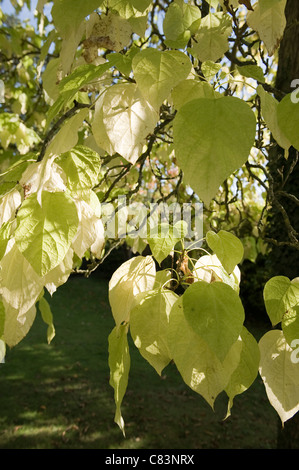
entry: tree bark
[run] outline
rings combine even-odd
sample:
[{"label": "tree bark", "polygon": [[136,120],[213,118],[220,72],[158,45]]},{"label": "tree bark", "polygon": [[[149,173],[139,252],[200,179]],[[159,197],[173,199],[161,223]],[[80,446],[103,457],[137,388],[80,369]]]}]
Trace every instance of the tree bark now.
[{"label": "tree bark", "polygon": [[[286,13],[287,25],[280,45],[278,59],[278,67],[275,87],[285,93],[289,93],[294,90],[292,87],[292,81],[299,78],[299,0],[287,0],[285,12]],[[299,264],[299,250],[288,247],[276,247],[274,246],[270,254],[269,259],[272,275],[284,275],[292,279],[299,276],[298,268]],[[280,189],[282,179],[281,174],[285,178],[294,162],[297,157],[298,153],[294,148],[291,148],[287,162],[281,149],[275,149],[269,164],[269,169],[274,181],[275,189]],[[299,412],[293,418],[286,422],[283,429],[279,419],[277,447],[283,449],[299,449]],[[270,215],[271,219],[270,224],[269,236],[279,241],[286,240],[288,237],[286,228],[280,212],[272,208]],[[284,191],[299,198],[299,164],[297,163],[287,180],[283,188]],[[284,198],[279,200],[283,205],[289,217],[290,222],[297,232],[299,232],[299,212],[298,207],[289,199]]]},{"label": "tree bark", "polygon": [[[278,57],[278,67],[275,86],[277,89],[285,93],[289,93],[294,90],[292,86],[293,79],[299,79],[299,4],[298,0],[287,0],[286,9],[285,11],[286,15],[287,23],[284,35],[280,45]],[[282,185],[292,166],[298,157],[298,152],[293,148],[290,149],[288,160],[284,159],[284,152],[282,149],[275,147],[270,154],[269,170],[274,182],[274,192],[281,190],[298,198],[299,196],[299,164],[296,165],[288,177],[286,183]],[[273,275],[284,275],[292,279],[298,276],[299,256],[299,250],[287,246],[277,247],[274,244],[269,258],[270,266]],[[270,212],[267,236],[280,242],[288,240],[288,232],[281,212],[277,209],[274,206]],[[285,209],[287,213],[291,224],[296,231],[299,232],[299,216],[298,205],[291,200],[284,197],[279,197],[278,201]]]}]

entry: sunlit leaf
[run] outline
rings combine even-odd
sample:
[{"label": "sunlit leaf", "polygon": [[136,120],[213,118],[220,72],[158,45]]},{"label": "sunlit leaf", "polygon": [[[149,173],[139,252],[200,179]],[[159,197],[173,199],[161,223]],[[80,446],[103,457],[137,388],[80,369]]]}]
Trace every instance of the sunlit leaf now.
[{"label": "sunlit leaf", "polygon": [[180,108],[174,120],[174,141],[175,153],[178,163],[183,171],[185,180],[207,205],[215,195],[220,186],[231,174],[245,163],[249,155],[251,148],[254,143],[256,119],[254,113],[244,101],[233,97],[224,97],[220,99],[198,99],[188,102]]},{"label": "sunlit leaf", "polygon": [[169,316],[173,305],[178,297],[174,292],[165,290],[157,290],[148,292],[142,299],[139,304],[134,307],[130,314],[130,331],[135,344],[138,348],[141,354],[155,369],[160,376],[162,371],[170,361],[171,357],[167,342],[167,338],[169,323]]},{"label": "sunlit leaf", "polygon": [[134,305],[135,297],[139,294],[153,289],[155,282],[156,271],[155,264],[151,256],[137,256],[125,262],[115,271],[110,280],[109,285],[109,300],[113,316],[117,325],[129,321],[130,312]]},{"label": "sunlit leaf", "polygon": [[283,423],[292,418],[299,409],[299,372],[298,363],[292,360],[292,348],[287,344],[282,331],[277,330],[273,330],[268,332],[260,339],[259,344],[261,358],[259,371],[265,386],[266,392],[269,400],[271,404],[277,412],[282,422]]},{"label": "sunlit leaf", "polygon": [[127,338],[127,333],[128,329],[126,325],[121,325],[119,328],[115,327],[110,334],[108,339],[109,347],[109,357],[110,379],[109,383],[114,390],[114,398],[116,406],[115,420],[125,436],[124,426],[125,426],[121,411],[121,404],[127,388],[130,365],[130,356]]},{"label": "sunlit leaf", "polygon": [[37,200],[36,194],[33,194],[24,201],[18,213],[17,218],[18,225],[15,234],[16,244],[21,252],[34,269],[39,276],[43,276],[59,265],[65,256],[77,231],[78,225],[78,217],[76,207],[73,201],[66,193],[58,192],[54,193],[43,191],[42,196],[42,206],[40,206]]},{"label": "sunlit leaf", "polygon": [[205,341],[216,356],[223,361],[234,342],[236,342],[241,332],[245,316],[243,307],[240,299],[238,295],[231,287],[224,283],[219,282],[209,283],[203,281],[192,284],[186,291],[183,296],[183,308],[186,319],[192,329]]}]

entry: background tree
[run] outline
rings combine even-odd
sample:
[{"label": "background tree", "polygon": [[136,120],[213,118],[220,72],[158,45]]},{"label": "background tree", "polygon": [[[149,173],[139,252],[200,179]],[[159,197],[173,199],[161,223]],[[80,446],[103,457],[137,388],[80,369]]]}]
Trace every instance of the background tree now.
[{"label": "background tree", "polygon": [[[277,147],[272,151],[269,165],[272,181],[273,192],[276,196],[277,202],[269,213],[269,223],[267,232],[273,240],[268,257],[268,261],[272,275],[280,274],[292,278],[296,276],[297,267],[299,263],[299,252],[297,248],[299,228],[298,209],[299,188],[298,183],[298,151],[291,147],[287,163],[284,158],[282,149]],[[275,83],[275,87],[281,93],[291,93],[295,88],[299,75],[299,62],[298,58],[299,50],[299,7],[298,2],[288,0],[285,11],[287,23],[283,38],[280,45],[278,56],[278,65]],[[289,448],[298,448],[299,438],[298,425],[299,427],[298,414],[293,419],[286,423],[284,430],[279,432],[279,446]]]}]

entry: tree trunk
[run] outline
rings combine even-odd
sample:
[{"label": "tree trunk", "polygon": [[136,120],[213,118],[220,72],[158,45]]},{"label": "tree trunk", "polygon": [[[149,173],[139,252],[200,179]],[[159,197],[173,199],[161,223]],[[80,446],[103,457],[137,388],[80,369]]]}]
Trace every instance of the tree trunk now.
[{"label": "tree trunk", "polygon": [[[292,87],[292,81],[299,78],[299,0],[287,0],[286,11],[285,9],[287,24],[283,38],[280,46],[277,76],[275,85],[278,90],[288,93],[294,90]],[[292,279],[299,276],[298,268],[299,264],[299,251],[294,248],[286,247],[276,247],[274,246],[269,258],[272,275],[284,275]],[[295,161],[298,153],[295,149],[291,148],[288,161],[285,160],[282,149],[275,150],[269,163],[269,168],[273,178],[276,189],[280,189],[282,179],[280,175],[287,175],[291,166]],[[277,448],[299,449],[299,412],[293,418],[286,422],[283,429],[279,419],[279,426]],[[287,232],[281,213],[272,208],[270,225],[269,236],[279,241],[284,241],[288,239]],[[297,163],[283,187],[284,191],[299,198],[299,164]],[[289,199],[284,198],[279,200],[283,205],[289,217],[290,222],[297,232],[299,232],[299,212],[298,207]]]}]

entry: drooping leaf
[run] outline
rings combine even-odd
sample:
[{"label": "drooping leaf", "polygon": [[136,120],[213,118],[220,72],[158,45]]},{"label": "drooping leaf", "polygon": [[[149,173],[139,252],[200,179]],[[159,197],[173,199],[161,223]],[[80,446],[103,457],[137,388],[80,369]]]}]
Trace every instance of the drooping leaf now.
[{"label": "drooping leaf", "polygon": [[169,318],[169,324],[168,343],[170,351],[177,368],[186,384],[193,390],[203,396],[209,405],[213,408],[216,397],[224,390],[228,383],[230,377],[240,361],[241,343],[238,341],[233,345],[222,363],[208,345],[189,325],[184,314],[183,300],[180,296],[171,310]]},{"label": "drooping leaf", "polygon": [[281,322],[286,312],[299,304],[299,281],[298,277],[292,280],[284,276],[274,276],[265,283],[263,294],[266,310],[272,324],[274,326]]},{"label": "drooping leaf", "polygon": [[278,47],[286,25],[286,20],[284,12],[286,4],[286,0],[259,0],[254,6],[254,10],[247,13],[247,22],[249,26],[259,34],[260,38],[265,44],[269,55],[272,56],[275,51]]},{"label": "drooping leaf", "polygon": [[207,232],[206,236],[206,240],[209,246],[215,253],[228,274],[232,273],[236,266],[238,264],[242,261],[244,253],[244,248],[242,242],[234,235],[230,232],[221,229],[218,233],[211,231]]},{"label": "drooping leaf", "polygon": [[258,94],[261,100],[261,105],[262,115],[273,137],[281,148],[288,150],[291,145],[290,141],[288,139],[284,134],[278,123],[278,107],[279,103],[272,95],[265,91],[260,84],[257,89]]},{"label": "drooping leaf", "polygon": [[6,252],[0,263],[1,270],[0,279],[0,291],[5,302],[15,309],[18,315],[23,315],[32,307],[39,295],[43,287],[42,278],[39,277],[31,265],[19,250],[13,238],[8,243]]},{"label": "drooping leaf", "polygon": [[232,21],[230,15],[222,12],[212,13],[211,12],[202,19],[199,28],[192,41],[192,46],[188,51],[196,58],[203,62],[208,60],[217,61],[229,48],[228,38],[232,32]]},{"label": "drooping leaf", "polygon": [[3,224],[1,228],[0,229],[0,260],[2,259],[6,251],[7,245],[11,235],[11,222],[6,222],[8,223]]},{"label": "drooping leaf", "polygon": [[145,99],[149,101],[154,108],[158,110],[164,100],[168,98],[172,90],[178,83],[187,78],[191,70],[191,61],[185,54],[179,51],[162,51],[152,48],[148,48],[138,53],[133,59],[132,63],[133,71],[137,84]]},{"label": "drooping leaf", "polygon": [[56,155],[46,155],[41,162],[35,162],[30,164],[23,173],[20,179],[20,183],[24,189],[25,197],[27,198],[35,192],[37,200],[41,206],[41,196],[43,191],[55,192],[60,191],[64,192],[67,188],[63,179],[61,169],[56,165],[55,161]]},{"label": "drooping leaf", "polygon": [[282,321],[282,330],[284,334],[286,340],[288,344],[292,347],[293,347],[293,343],[294,341],[298,341],[299,337],[299,302],[298,304],[288,310],[284,315]]},{"label": "drooping leaf", "polygon": [[5,310],[5,324],[4,328],[3,339],[8,346],[12,348],[13,347],[20,343],[27,334],[32,326],[36,316],[36,308],[34,304],[29,309],[29,310],[22,313],[17,309],[8,304],[4,300]]},{"label": "drooping leaf", "polygon": [[214,62],[210,60],[206,60],[208,61],[204,61],[201,65],[201,69],[203,74],[207,81],[210,81],[218,73],[219,73],[222,67],[220,63]]},{"label": "drooping leaf", "polygon": [[49,304],[45,298],[44,296],[39,300],[38,304],[39,310],[40,310],[43,321],[48,325],[47,332],[47,338],[48,344],[50,344],[55,335],[55,328],[53,322],[53,315]]},{"label": "drooping leaf", "polygon": [[239,339],[242,346],[239,364],[232,374],[228,384],[225,389],[226,392],[229,398],[228,411],[227,416],[230,416],[230,411],[233,405],[233,400],[235,396],[244,392],[252,385],[258,374],[259,369],[260,353],[258,345],[253,335],[243,326]]},{"label": "drooping leaf", "polygon": [[132,60],[135,55],[139,52],[139,48],[135,47],[132,47],[126,54],[118,53],[117,52],[108,54],[107,55],[106,57],[109,62],[111,66],[115,66],[122,74],[129,77],[132,70]]},{"label": "drooping leaf", "polygon": [[153,255],[159,264],[170,254],[176,244],[183,236],[178,229],[178,226],[174,225],[170,225],[167,223],[161,223],[157,234],[153,236],[148,236],[148,242],[151,249]]},{"label": "drooping leaf", "polygon": [[282,422],[283,423],[292,418],[299,409],[299,370],[297,362],[292,362],[292,349],[287,343],[281,330],[273,330],[268,332],[260,339],[259,344],[261,358],[259,371],[265,386],[266,392],[269,400],[271,404],[277,412]]},{"label": "drooping leaf", "polygon": [[108,338],[109,348],[109,357],[110,379],[109,383],[114,390],[114,397],[116,408],[115,417],[114,419],[125,436],[125,429],[124,431],[125,424],[121,412],[121,404],[127,388],[130,365],[130,356],[127,335],[128,329],[127,325],[120,325],[119,328],[115,326]]},{"label": "drooping leaf", "polygon": [[54,4],[52,8],[51,13],[55,25],[58,30],[63,37],[68,37],[72,30],[76,30],[84,19],[87,16],[100,6],[103,0],[77,0],[74,3],[73,0],[55,0]]},{"label": "drooping leaf", "polygon": [[50,143],[47,149],[47,154],[53,154],[58,155],[67,152],[77,145],[78,139],[79,138],[78,133],[82,125],[84,120],[88,114],[88,109],[84,108],[85,109],[80,109],[77,113],[64,123]]},{"label": "drooping leaf", "polygon": [[155,369],[160,376],[162,371],[170,361],[171,357],[167,342],[167,338],[169,323],[169,317],[171,309],[178,297],[174,292],[166,290],[157,290],[148,292],[142,299],[139,304],[132,309],[130,315],[130,331],[135,344],[138,348],[140,353]]},{"label": "drooping leaf", "polygon": [[104,244],[104,230],[102,222],[96,215],[92,206],[85,201],[81,199],[75,201],[77,209],[79,219],[79,223],[77,232],[73,240],[71,245],[77,255],[82,258],[87,250],[91,248],[95,244],[97,244],[97,248],[98,249],[94,250],[99,258]]},{"label": "drooping leaf", "polygon": [[281,131],[290,142],[292,146],[299,150],[299,139],[298,135],[299,117],[299,102],[294,97],[292,93],[285,96],[279,103],[277,107],[278,126]]},{"label": "drooping leaf", "polygon": [[92,126],[93,134],[98,145],[110,154],[118,153],[131,163],[135,164],[141,154],[147,135],[153,131],[159,118],[157,112],[146,100],[141,94],[136,84],[130,84],[118,84],[107,89],[102,100],[97,100],[95,111],[95,115]]},{"label": "drooping leaf", "polygon": [[47,112],[47,127],[57,116],[64,107],[71,107],[78,91],[82,88],[90,83],[97,83],[99,80],[111,66],[108,62],[97,66],[93,64],[87,64],[79,66],[71,73],[62,79],[59,85],[59,96]]},{"label": "drooping leaf", "polygon": [[209,283],[202,281],[193,283],[183,294],[183,308],[186,319],[192,329],[205,341],[216,356],[217,356],[222,362],[232,346],[237,340],[241,332],[243,324],[245,318],[244,311],[241,301],[237,293],[231,287],[224,283],[219,282]]},{"label": "drooping leaf", "polygon": [[107,61],[102,64],[97,65],[91,64],[87,64],[81,65],[77,67],[68,75],[61,80],[59,84],[59,89],[60,95],[64,97],[65,102],[69,101],[75,96],[78,91],[90,83],[96,83],[102,76],[111,66]]},{"label": "drooping leaf", "polygon": [[5,324],[5,308],[3,303],[1,299],[0,300],[0,339],[3,336]]},{"label": "drooping leaf", "polygon": [[177,110],[185,104],[190,101],[201,98],[212,98],[222,97],[222,95],[214,90],[212,86],[208,83],[203,81],[199,81],[192,79],[186,79],[181,82],[173,89],[171,94],[174,106]]},{"label": "drooping leaf", "polygon": [[72,249],[69,249],[65,257],[61,263],[55,268],[43,277],[43,282],[45,287],[51,295],[56,291],[58,287],[64,284],[68,279],[72,271],[73,265],[73,255],[74,253]]},{"label": "drooping leaf", "polygon": [[109,0],[109,7],[113,10],[118,12],[121,17],[127,19],[131,25],[133,32],[142,37],[144,37],[146,32],[147,24],[147,11],[143,10],[144,6],[150,4],[149,0]]},{"label": "drooping leaf", "polygon": [[246,65],[242,66],[238,66],[237,69],[239,73],[243,76],[256,80],[261,83],[265,83],[265,80],[264,73],[261,67],[254,65]]},{"label": "drooping leaf", "polygon": [[185,180],[207,205],[216,194],[219,187],[229,176],[246,162],[254,142],[256,121],[255,115],[248,105],[243,100],[233,97],[225,97],[217,99],[198,99],[188,102],[180,108],[174,119],[173,128],[175,153],[177,161],[184,173]]},{"label": "drooping leaf", "polygon": [[124,322],[129,322],[130,312],[134,305],[135,297],[139,294],[153,289],[155,282],[156,271],[155,264],[151,256],[137,256],[123,263],[113,274],[109,283],[109,300],[113,316],[117,326]]},{"label": "drooping leaf", "polygon": [[1,197],[0,202],[0,226],[4,225],[3,224],[8,222],[14,218],[15,216],[16,211],[21,204],[22,200],[20,192],[16,189],[14,187],[14,189],[5,194],[5,195]]},{"label": "drooping leaf", "polygon": [[237,292],[239,292],[239,287],[241,278],[241,274],[240,270],[238,266],[236,266],[231,274],[228,274],[222,265],[220,261],[216,255],[204,255],[199,258],[196,262],[194,266],[193,275],[194,282],[200,281],[202,280],[211,283],[216,281],[223,282],[227,284],[231,287]]},{"label": "drooping leaf", "polygon": [[181,1],[177,1],[170,4],[166,12],[163,24],[163,28],[166,39],[166,43],[169,47],[178,48],[184,48],[187,44],[192,34],[196,31],[200,24],[201,14],[200,10],[197,6],[188,4]]},{"label": "drooping leaf", "polygon": [[42,191],[42,206],[38,203],[36,194],[33,194],[24,201],[17,215],[17,227],[15,233],[16,244],[21,252],[34,269],[39,276],[44,276],[57,266],[58,266],[65,256],[77,231],[78,225],[78,217],[76,207],[73,201],[66,193],[58,192],[53,192]]},{"label": "drooping leaf", "polygon": [[4,362],[5,357],[6,353],[6,347],[5,343],[1,338],[0,340],[0,363]]},{"label": "drooping leaf", "polygon": [[101,166],[101,161],[99,156],[96,152],[89,148],[84,146],[79,145],[71,150],[59,156],[55,161],[63,170],[67,179],[67,186],[71,191],[75,191],[92,188],[98,182],[98,178]]}]

